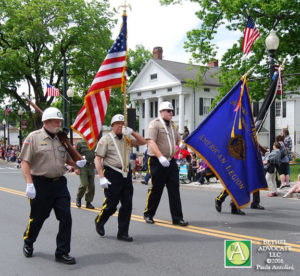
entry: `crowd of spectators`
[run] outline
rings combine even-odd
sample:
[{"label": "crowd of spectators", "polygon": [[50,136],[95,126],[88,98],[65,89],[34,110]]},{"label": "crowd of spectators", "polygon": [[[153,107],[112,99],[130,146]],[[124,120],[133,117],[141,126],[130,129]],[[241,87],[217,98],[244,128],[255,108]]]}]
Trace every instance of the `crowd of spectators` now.
[{"label": "crowd of spectators", "polygon": [[16,167],[20,168],[20,158],[19,160],[20,152],[20,147],[16,145],[9,145],[5,148],[4,146],[1,146],[0,155],[1,155],[0,158],[8,162],[14,162],[16,163]]}]

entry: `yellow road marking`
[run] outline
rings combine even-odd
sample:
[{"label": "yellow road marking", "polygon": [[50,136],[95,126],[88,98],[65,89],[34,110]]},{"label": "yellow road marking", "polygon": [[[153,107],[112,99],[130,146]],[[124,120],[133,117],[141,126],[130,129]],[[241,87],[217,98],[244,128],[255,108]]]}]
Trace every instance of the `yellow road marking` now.
[{"label": "yellow road marking", "polygon": [[[263,245],[263,241],[271,240],[270,239],[246,235],[218,230],[211,229],[197,226],[189,225],[185,227],[174,225],[169,221],[162,220],[158,219],[155,219],[155,225],[163,227],[185,231],[203,235],[221,238],[233,240],[244,239],[251,240],[255,244],[259,245]],[[6,192],[17,195],[21,196],[26,197],[25,192],[20,191],[7,188],[3,187],[0,187],[0,191]],[[300,244],[286,243],[285,242],[284,246],[290,246],[290,251],[300,252]],[[132,214],[131,219],[132,220],[140,222],[144,222],[143,216]],[[89,209],[82,206],[80,209],[96,213],[100,212],[101,208]],[[71,202],[71,207],[79,209],[74,202]],[[283,246],[277,245],[270,245],[276,247],[281,247]],[[119,215],[117,211],[114,215],[115,216]]]}]

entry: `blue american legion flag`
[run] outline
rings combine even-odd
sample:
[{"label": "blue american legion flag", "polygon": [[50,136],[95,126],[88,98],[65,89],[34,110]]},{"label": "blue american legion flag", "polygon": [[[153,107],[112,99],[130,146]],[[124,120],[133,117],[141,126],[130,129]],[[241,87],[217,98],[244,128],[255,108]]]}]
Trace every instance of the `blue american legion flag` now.
[{"label": "blue american legion flag", "polygon": [[185,139],[185,143],[202,157],[216,175],[230,195],[237,207],[242,208],[249,204],[250,200],[250,194],[260,189],[267,189],[267,185],[264,172],[261,155],[257,141],[256,132],[251,106],[251,102],[247,88],[246,79],[241,79],[230,91],[192,133]]},{"label": "blue american legion flag", "polygon": [[247,55],[250,53],[252,46],[256,39],[260,36],[259,32],[255,26],[255,24],[253,20],[250,16],[248,16],[248,20],[244,31],[243,48],[242,48],[244,53]]},{"label": "blue american legion flag", "polygon": [[59,89],[55,87],[50,85],[47,83],[47,90],[46,88],[47,95],[48,97],[55,96],[60,96],[60,91]]},{"label": "blue american legion flag", "polygon": [[127,19],[126,15],[123,15],[123,22],[120,33],[108,53],[105,59],[101,65],[92,83],[84,100],[84,104],[77,116],[72,126],[71,126],[73,130],[83,137],[91,150],[94,147],[102,127],[109,101],[111,88],[121,87],[123,89],[126,84],[126,68],[127,46]]}]

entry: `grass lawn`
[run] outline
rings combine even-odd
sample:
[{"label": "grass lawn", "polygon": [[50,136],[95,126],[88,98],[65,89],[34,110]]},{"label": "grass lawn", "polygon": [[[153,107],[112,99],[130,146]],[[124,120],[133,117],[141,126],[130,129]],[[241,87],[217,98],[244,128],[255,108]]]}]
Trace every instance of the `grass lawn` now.
[{"label": "grass lawn", "polygon": [[298,176],[300,173],[300,159],[296,159],[296,164],[290,164],[290,181],[293,182],[297,182]]}]

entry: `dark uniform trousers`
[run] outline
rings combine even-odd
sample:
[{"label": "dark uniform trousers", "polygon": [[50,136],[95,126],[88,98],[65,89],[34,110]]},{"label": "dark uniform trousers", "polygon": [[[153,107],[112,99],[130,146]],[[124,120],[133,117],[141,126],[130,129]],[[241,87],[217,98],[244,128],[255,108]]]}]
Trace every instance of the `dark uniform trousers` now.
[{"label": "dark uniform trousers", "polygon": [[[260,196],[259,191],[257,191],[253,193],[253,200],[251,204],[251,206],[255,206],[259,205],[260,201]],[[218,201],[221,203],[223,203],[228,195],[228,192],[224,189],[216,199]],[[232,207],[234,208],[233,205]]]},{"label": "dark uniform trousers", "polygon": [[174,158],[170,162],[170,167],[163,167],[159,162],[158,158],[154,157],[149,157],[148,162],[148,169],[151,177],[152,187],[148,191],[148,197],[145,210],[143,215],[148,217],[153,218],[155,214],[159,204],[163,191],[165,185],[166,185],[168,193],[171,216],[173,221],[178,221],[183,219],[182,209],[179,188],[179,171],[178,166]]},{"label": "dark uniform trousers", "polygon": [[110,216],[114,214],[117,208],[118,203],[120,202],[121,206],[119,210],[118,219],[118,234],[123,235],[128,235],[130,221],[132,210],[132,199],[133,195],[132,174],[130,170],[128,173],[127,178],[123,178],[122,174],[110,168],[105,166],[104,169],[104,175],[111,183],[106,190],[104,188],[104,193],[105,197],[102,209],[98,216],[96,222],[103,226],[106,223]]},{"label": "dark uniform trousers", "polygon": [[44,222],[49,216],[52,209],[54,210],[56,217],[59,222],[59,230],[56,239],[57,246],[55,254],[66,254],[70,252],[71,233],[72,221],[70,207],[70,195],[67,186],[67,181],[64,176],[52,179],[40,176],[32,176],[34,186],[36,190],[36,197],[30,201],[31,209],[29,222],[24,234],[24,242],[29,245],[31,245],[35,242]]}]

